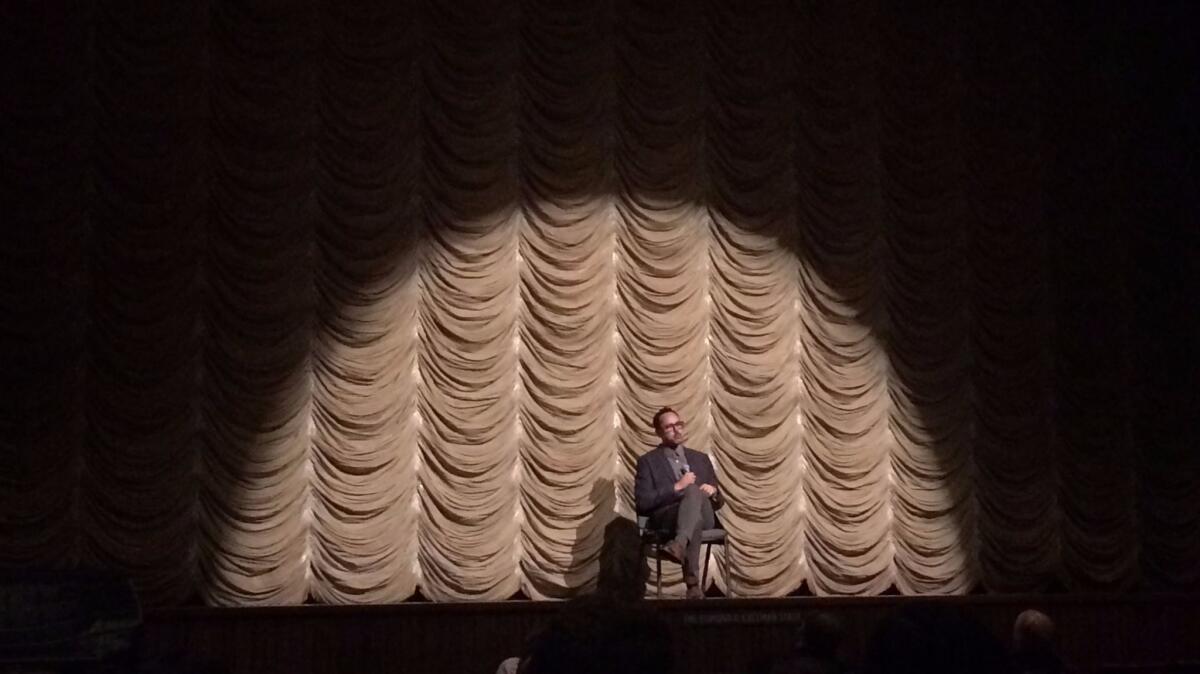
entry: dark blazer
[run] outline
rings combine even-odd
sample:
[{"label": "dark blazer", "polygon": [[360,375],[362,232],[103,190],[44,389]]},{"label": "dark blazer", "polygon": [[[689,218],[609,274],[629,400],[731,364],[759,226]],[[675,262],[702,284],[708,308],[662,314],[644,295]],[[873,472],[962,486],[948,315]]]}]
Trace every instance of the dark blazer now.
[{"label": "dark blazer", "polygon": [[[661,445],[639,457],[636,466],[634,493],[636,510],[639,515],[650,515],[661,508],[675,504],[683,497],[673,489],[676,479],[667,454],[668,449]],[[712,463],[706,454],[685,447],[685,456],[689,469],[696,474],[695,485],[710,484],[718,489],[717,493],[711,498],[714,511],[720,508],[724,502]]]}]

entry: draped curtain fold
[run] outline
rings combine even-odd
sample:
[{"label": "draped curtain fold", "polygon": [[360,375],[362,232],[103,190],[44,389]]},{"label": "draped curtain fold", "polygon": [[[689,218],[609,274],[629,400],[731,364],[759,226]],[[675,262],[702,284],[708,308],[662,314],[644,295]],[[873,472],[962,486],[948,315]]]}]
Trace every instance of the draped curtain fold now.
[{"label": "draped curtain fold", "polygon": [[929,593],[1184,586],[1200,567],[1194,454],[1144,448],[1131,408],[1130,302],[1120,238],[1125,214],[1094,195],[1121,189],[1117,142],[1092,144],[1086,132],[1110,123],[1101,110],[1073,126],[1050,92],[1064,82],[1033,2],[995,18],[984,2],[920,12],[872,0],[846,3],[502,2],[196,2],[127,9],[95,2],[56,22],[34,9],[5,7],[0,32],[18,50],[42,56],[43,77],[17,78],[4,103],[2,180],[8,226],[0,272],[5,327],[1,440],[14,458],[0,464],[0,563],[5,567],[93,565],[129,572],[150,604],[384,603],[420,596],[440,601],[568,598],[593,588],[608,522],[631,517],[635,460],[655,444],[650,416],[670,405],[686,420],[690,445],[712,456],[729,506],[720,512],[736,577],[713,580],[743,595]]}]

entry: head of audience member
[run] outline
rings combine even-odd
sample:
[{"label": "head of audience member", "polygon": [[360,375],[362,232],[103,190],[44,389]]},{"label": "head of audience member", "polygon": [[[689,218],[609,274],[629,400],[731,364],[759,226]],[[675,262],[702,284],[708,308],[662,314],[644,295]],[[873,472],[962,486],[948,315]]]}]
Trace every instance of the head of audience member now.
[{"label": "head of audience member", "polygon": [[838,654],[844,633],[842,622],[834,614],[824,611],[814,611],[806,616],[794,647],[788,654],[770,661],[770,665],[756,665],[752,671],[766,671],[772,674],[838,674],[845,669],[838,659]]},{"label": "head of audience member", "polygon": [[1007,655],[1002,644],[981,625],[961,611],[940,604],[916,604],[898,609],[886,617],[869,640],[863,670],[864,674],[1002,674],[1009,670]]},{"label": "head of audience member", "polygon": [[1032,654],[1052,652],[1055,638],[1055,626],[1053,622],[1046,614],[1034,609],[1029,609],[1020,613],[1014,622],[1013,631],[1013,646],[1014,652]]},{"label": "head of audience member", "polygon": [[649,570],[643,555],[641,537],[636,523],[621,517],[616,517],[605,528],[604,539],[600,554],[596,593],[600,595],[618,600],[635,601],[640,599],[644,596]]},{"label": "head of audience member", "polygon": [[661,674],[672,670],[670,633],[665,624],[646,604],[617,601],[600,595],[591,595],[568,602],[557,617],[535,637],[528,651],[522,659],[519,673],[524,674],[607,674],[614,672],[637,674]]},{"label": "head of audience member", "polygon": [[1045,614],[1032,608],[1020,613],[1014,622],[1012,638],[1013,656],[1019,671],[1060,671],[1062,668],[1057,655],[1055,623]]},{"label": "head of audience member", "polygon": [[655,414],[652,420],[652,424],[663,445],[669,447],[676,447],[684,443],[686,439],[685,433],[686,425],[677,412],[669,407],[664,407]]},{"label": "head of audience member", "polygon": [[844,628],[840,620],[834,614],[824,611],[815,611],[807,616],[804,621],[800,637],[799,650],[817,658],[832,660],[836,660],[844,635]]}]

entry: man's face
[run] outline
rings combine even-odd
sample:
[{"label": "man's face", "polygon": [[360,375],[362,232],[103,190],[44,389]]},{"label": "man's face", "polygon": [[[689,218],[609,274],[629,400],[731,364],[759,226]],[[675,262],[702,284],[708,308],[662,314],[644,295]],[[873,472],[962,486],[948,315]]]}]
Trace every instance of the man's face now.
[{"label": "man's face", "polygon": [[664,444],[671,446],[675,446],[683,443],[685,439],[685,425],[678,415],[669,411],[661,417],[659,421],[658,434]]}]

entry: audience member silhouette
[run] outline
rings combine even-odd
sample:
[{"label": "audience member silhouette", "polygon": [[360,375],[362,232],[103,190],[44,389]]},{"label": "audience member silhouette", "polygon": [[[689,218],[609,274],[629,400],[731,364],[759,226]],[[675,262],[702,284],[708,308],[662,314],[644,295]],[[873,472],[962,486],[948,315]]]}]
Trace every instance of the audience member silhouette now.
[{"label": "audience member silhouette", "polygon": [[863,670],[864,674],[1000,674],[1009,671],[1007,654],[1001,642],[978,623],[960,611],[935,604],[919,604],[899,609],[884,619],[868,643]]},{"label": "audience member silhouette", "polygon": [[817,610],[805,618],[798,640],[791,652],[785,656],[776,660],[769,670],[770,674],[844,674],[850,670],[838,658],[845,631],[841,622],[832,613]]},{"label": "audience member silhouette", "polygon": [[519,674],[607,674],[616,672],[634,674],[663,674],[672,670],[670,629],[646,604],[630,602],[603,596],[593,595],[570,601],[548,627],[534,638],[528,652],[520,659]]},{"label": "audience member silhouette", "polygon": [[1037,610],[1030,609],[1020,613],[1014,623],[1012,640],[1013,662],[1014,670],[1019,674],[1062,674],[1067,670],[1056,648],[1055,624],[1047,615]]}]

